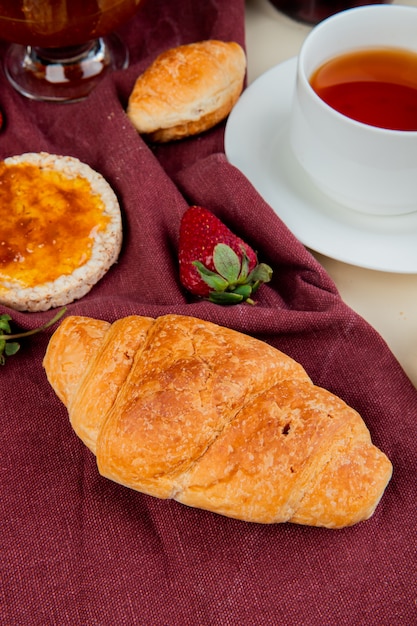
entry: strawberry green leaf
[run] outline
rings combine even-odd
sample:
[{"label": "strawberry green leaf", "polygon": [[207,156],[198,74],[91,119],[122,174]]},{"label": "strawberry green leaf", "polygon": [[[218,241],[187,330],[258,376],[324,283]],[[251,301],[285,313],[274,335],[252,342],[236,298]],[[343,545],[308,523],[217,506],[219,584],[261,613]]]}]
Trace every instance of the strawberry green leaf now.
[{"label": "strawberry green leaf", "polygon": [[206,268],[202,263],[198,261],[194,261],[193,264],[197,269],[199,273],[202,280],[211,288],[216,291],[224,291],[229,285],[228,281],[218,274]]},{"label": "strawberry green leaf", "polygon": [[226,279],[230,285],[237,282],[241,269],[241,262],[238,256],[230,246],[220,243],[214,247],[213,254],[213,264],[218,273]]},{"label": "strawberry green leaf", "polygon": [[241,264],[241,268],[238,279],[237,283],[246,283],[249,271],[249,259],[243,246],[241,246],[242,256]]},{"label": "strawberry green leaf", "polygon": [[233,304],[237,304],[245,301],[250,304],[254,304],[254,301],[250,297],[253,291],[251,286],[247,284],[243,285],[239,285],[231,291],[226,291],[221,293],[215,292],[211,292],[209,295],[209,300],[218,304],[228,305]]},{"label": "strawberry green leaf", "polygon": [[251,285],[247,284],[243,284],[236,287],[233,291],[234,295],[235,294],[241,295],[244,300],[247,300],[252,293],[252,289]]},{"label": "strawberry green leaf", "polygon": [[237,293],[233,292],[211,292],[209,295],[209,301],[218,304],[222,304],[227,305],[240,303],[244,300],[243,296]]},{"label": "strawberry green leaf", "polygon": [[273,270],[269,266],[263,263],[261,263],[255,267],[253,271],[249,275],[248,282],[253,283],[259,283],[257,282],[263,283],[271,281]]}]

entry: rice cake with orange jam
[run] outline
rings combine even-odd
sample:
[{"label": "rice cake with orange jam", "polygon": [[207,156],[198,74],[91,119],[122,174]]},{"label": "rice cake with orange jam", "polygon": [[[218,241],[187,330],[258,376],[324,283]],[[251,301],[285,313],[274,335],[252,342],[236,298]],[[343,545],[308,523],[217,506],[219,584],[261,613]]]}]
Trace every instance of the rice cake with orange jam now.
[{"label": "rice cake with orange jam", "polygon": [[42,152],[24,154],[6,158],[0,164],[0,303],[21,311],[42,311],[67,304],[85,295],[104,275],[119,256],[122,242],[122,223],[119,203],[113,190],[104,178],[86,164],[73,157],[54,155]]}]

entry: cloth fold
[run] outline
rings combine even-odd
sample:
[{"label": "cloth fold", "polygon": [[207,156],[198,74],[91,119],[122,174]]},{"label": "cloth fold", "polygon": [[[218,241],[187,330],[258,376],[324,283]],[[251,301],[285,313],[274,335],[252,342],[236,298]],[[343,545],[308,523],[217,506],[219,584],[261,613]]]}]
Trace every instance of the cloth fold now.
[{"label": "cloth fold", "polygon": [[[70,314],[87,315],[111,321],[132,313],[154,316],[172,312],[204,318],[260,338],[301,361],[315,383],[335,392],[361,413],[375,442],[393,462],[394,476],[372,519],[339,532],[293,525],[249,524],[133,492],[99,476],[93,456],[73,434],[66,411],[46,381],[42,360],[52,329],[22,342],[21,350],[0,369],[1,409],[0,622],[8,626],[85,625],[217,625],[349,625],[408,626],[417,621],[416,554],[416,391],[380,335],[342,301],[332,279],[282,222],[239,171],[228,163],[223,151],[224,123],[201,136],[164,146],[148,146],[130,125],[125,113],[128,96],[136,77],[162,49],[207,38],[234,40],[244,45],[244,1],[240,0],[180,1],[144,0],[137,14],[121,31],[131,50],[130,67],[107,78],[86,101],[66,106],[28,101],[14,92],[1,73],[0,100],[8,121],[0,142],[0,157],[39,150],[76,156],[104,175],[117,193],[123,210],[124,242],[119,261],[86,297],[67,306]],[[191,298],[181,287],[178,276],[177,252],[179,221],[188,204],[206,205],[258,251],[259,259],[273,266],[273,281],[259,289],[256,305],[224,307]],[[29,329],[48,320],[52,313],[18,313],[0,305],[0,312],[12,314],[14,329]]]}]

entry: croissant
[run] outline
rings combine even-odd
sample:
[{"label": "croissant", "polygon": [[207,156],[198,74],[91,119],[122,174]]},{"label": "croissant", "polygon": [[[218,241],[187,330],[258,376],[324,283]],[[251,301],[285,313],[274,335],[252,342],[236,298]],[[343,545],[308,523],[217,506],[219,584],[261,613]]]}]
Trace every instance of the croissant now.
[{"label": "croissant", "polygon": [[159,498],[172,498],[184,504],[249,522],[268,523],[288,522],[339,529],[369,518],[373,513],[392,475],[392,466],[385,454],[372,444],[368,429],[358,413],[333,394],[313,384],[303,367],[288,356],[260,340],[200,319],[177,315],[167,315],[157,318],[130,316],[111,323],[86,317],[68,316],[51,337],[43,362],[47,377],[56,394],[66,406],[73,429],[95,455],[100,474],[125,486]]}]

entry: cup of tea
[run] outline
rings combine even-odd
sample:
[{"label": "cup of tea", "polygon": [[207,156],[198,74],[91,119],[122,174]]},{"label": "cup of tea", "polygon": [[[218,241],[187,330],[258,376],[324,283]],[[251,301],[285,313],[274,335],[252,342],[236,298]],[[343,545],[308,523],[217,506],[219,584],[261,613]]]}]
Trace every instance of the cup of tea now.
[{"label": "cup of tea", "polygon": [[371,5],[347,10],[330,17],[314,27],[304,41],[298,58],[296,84],[290,122],[290,147],[302,168],[319,189],[338,203],[360,212],[378,215],[398,215],[417,211],[417,7],[395,5]]}]

